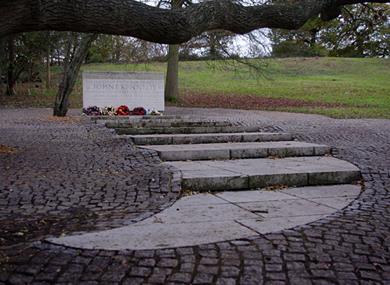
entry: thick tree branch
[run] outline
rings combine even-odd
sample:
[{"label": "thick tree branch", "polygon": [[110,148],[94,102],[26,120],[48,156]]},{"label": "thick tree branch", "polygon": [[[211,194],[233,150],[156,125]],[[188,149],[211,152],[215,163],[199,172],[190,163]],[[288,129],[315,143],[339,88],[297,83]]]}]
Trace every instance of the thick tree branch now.
[{"label": "thick tree branch", "polygon": [[176,10],[168,10],[149,6],[132,0],[17,0],[0,0],[0,37],[13,33],[48,30],[114,34],[131,36],[150,41],[161,43],[175,44],[184,42],[206,31],[221,29],[230,31],[234,33],[243,34],[261,28],[275,28],[296,29],[300,27],[311,17],[322,14],[324,19],[330,19],[338,15],[339,7],[344,5],[368,2],[388,3],[390,0],[374,0],[370,1],[352,0],[296,0],[279,3],[245,7],[231,0],[223,0],[207,1]]}]

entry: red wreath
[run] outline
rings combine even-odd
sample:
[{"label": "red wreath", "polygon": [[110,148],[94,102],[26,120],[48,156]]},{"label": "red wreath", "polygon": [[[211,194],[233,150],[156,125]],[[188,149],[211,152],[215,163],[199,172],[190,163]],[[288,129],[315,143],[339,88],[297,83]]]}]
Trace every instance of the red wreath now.
[{"label": "red wreath", "polygon": [[132,112],[131,110],[131,115],[136,116],[141,116],[146,115],[147,111],[142,107],[139,107],[135,108]]},{"label": "red wreath", "polygon": [[123,106],[118,107],[116,111],[116,115],[119,116],[128,116],[130,115],[130,111],[128,107],[125,105],[121,105]]}]

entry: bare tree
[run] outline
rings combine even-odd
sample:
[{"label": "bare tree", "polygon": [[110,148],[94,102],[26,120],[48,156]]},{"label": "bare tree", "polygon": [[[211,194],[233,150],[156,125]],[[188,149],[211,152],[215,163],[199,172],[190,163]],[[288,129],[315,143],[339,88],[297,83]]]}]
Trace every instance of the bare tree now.
[{"label": "bare tree", "polygon": [[6,93],[8,96],[12,96],[16,94],[15,87],[17,79],[16,77],[15,66],[16,65],[15,60],[16,62],[15,55],[16,57],[15,48],[16,50],[15,43],[15,36],[12,35],[8,37],[8,56],[7,77],[7,86]]},{"label": "bare tree", "polygon": [[66,55],[64,63],[64,70],[63,75],[58,91],[55,102],[54,107],[53,116],[65,117],[68,110],[68,105],[69,97],[73,89],[77,79],[78,74],[82,64],[84,61],[91,43],[97,38],[97,34],[89,34],[87,35],[82,35],[80,40],[73,35],[70,35],[66,50]]},{"label": "bare tree", "polygon": [[[51,46],[50,41],[48,41],[46,49],[46,89],[49,89],[51,85]],[[49,40],[50,37],[50,32],[47,32],[47,36]]]},{"label": "bare tree", "polygon": [[6,61],[4,57],[5,57],[4,52],[5,54],[5,40],[1,38],[0,39],[0,95],[2,95],[3,89],[3,82],[4,84],[3,75],[3,70],[5,65],[5,61]]}]

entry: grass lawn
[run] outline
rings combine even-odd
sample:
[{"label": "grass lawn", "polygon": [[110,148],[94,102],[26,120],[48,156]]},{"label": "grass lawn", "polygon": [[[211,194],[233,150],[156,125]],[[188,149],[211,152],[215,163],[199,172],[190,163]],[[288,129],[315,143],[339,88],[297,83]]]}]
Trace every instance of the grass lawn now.
[{"label": "grass lawn", "polygon": [[[180,86],[181,98],[175,105],[203,107],[220,107],[314,113],[341,118],[390,118],[390,59],[310,58],[290,58],[282,59],[252,60],[251,64],[261,66],[261,71],[255,71],[248,66],[231,61],[225,62],[180,62]],[[0,105],[14,105],[51,106],[54,99],[55,89],[46,91],[42,88],[33,86],[20,86],[19,95],[14,98],[8,98],[0,97]],[[148,64],[125,64],[121,65],[105,64],[83,65],[83,71],[136,71],[165,72],[165,63],[150,63]],[[72,95],[71,107],[81,107],[81,80]],[[59,70],[55,70],[56,76],[58,78]]]}]

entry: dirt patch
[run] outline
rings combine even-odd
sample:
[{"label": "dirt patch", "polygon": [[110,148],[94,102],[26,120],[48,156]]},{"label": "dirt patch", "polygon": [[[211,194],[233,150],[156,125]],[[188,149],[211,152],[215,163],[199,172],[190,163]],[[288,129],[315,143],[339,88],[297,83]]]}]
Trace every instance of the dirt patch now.
[{"label": "dirt patch", "polygon": [[41,239],[48,235],[60,236],[67,233],[77,231],[91,231],[93,228],[93,220],[96,219],[96,214],[84,208],[79,208],[71,209],[66,211],[61,215],[42,215],[26,216],[14,214],[7,219],[0,220],[1,225],[0,234],[0,247],[9,246],[18,244],[29,241]]},{"label": "dirt patch", "polygon": [[0,154],[12,154],[17,152],[17,149],[15,148],[9,147],[5,145],[0,145]]},{"label": "dirt patch", "polygon": [[324,108],[336,108],[345,107],[345,104],[317,102],[282,98],[261,97],[254,95],[237,95],[207,94],[202,93],[186,92],[180,99],[178,105],[185,107],[203,107],[222,108],[245,109],[249,109],[274,110],[280,108],[295,108],[299,107]]},{"label": "dirt patch", "polygon": [[82,120],[81,116],[71,116],[61,117],[49,116],[43,121],[47,122],[51,122],[68,123],[76,123],[82,121]]}]

